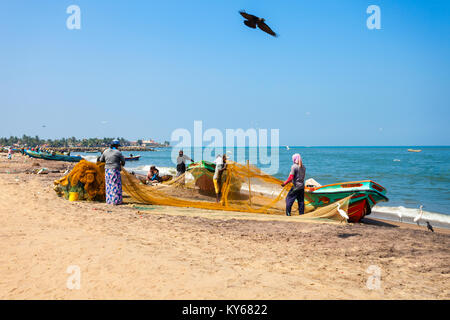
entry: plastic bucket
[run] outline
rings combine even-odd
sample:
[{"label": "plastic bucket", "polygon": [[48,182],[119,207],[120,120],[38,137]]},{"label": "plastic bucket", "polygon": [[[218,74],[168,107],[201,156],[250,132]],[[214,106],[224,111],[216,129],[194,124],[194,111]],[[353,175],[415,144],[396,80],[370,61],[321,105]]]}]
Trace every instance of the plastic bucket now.
[{"label": "plastic bucket", "polygon": [[77,192],[69,192],[69,201],[78,201],[79,197],[79,193]]}]

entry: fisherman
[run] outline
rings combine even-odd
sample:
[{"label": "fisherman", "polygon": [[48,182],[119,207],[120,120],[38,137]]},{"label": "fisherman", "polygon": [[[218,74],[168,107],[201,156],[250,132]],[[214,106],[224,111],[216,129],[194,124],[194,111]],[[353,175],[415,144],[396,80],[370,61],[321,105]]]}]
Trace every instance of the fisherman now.
[{"label": "fisherman", "polygon": [[221,181],[222,175],[224,170],[226,170],[226,156],[224,153],[223,158],[221,155],[217,155],[217,156],[214,162],[215,162],[215,172],[213,177],[213,181],[216,195],[216,203],[220,202],[221,194]]},{"label": "fisherman", "polygon": [[290,217],[292,206],[297,198],[298,204],[299,215],[304,214],[304,182],[306,169],[302,163],[302,159],[300,154],[297,153],[292,156],[293,164],[291,167],[290,175],[286,181],[282,183],[283,187],[292,181],[293,185],[286,197],[286,215]]},{"label": "fisherman", "polygon": [[106,203],[111,204],[117,205],[122,204],[123,199],[122,196],[122,184],[120,170],[125,164],[125,159],[121,152],[118,149],[120,145],[119,139],[118,141],[117,139],[112,141],[110,148],[106,149],[102,154],[99,160],[101,162],[105,162],[105,176],[106,198]]},{"label": "fisherman", "polygon": [[186,169],[186,160],[191,160],[189,161],[194,162],[194,160],[189,157],[185,155],[184,156],[183,150],[181,150],[179,151],[179,155],[177,158],[177,165],[176,170],[177,168],[177,173],[176,175],[177,177],[185,173]]}]

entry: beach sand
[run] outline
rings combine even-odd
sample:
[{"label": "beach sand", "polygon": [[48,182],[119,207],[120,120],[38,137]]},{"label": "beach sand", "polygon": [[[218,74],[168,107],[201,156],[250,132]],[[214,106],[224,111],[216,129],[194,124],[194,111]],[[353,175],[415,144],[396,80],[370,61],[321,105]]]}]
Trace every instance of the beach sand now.
[{"label": "beach sand", "polygon": [[[299,222],[293,217],[275,216],[157,206],[110,206],[102,203],[70,202],[57,196],[53,189],[53,183],[70,164],[32,159],[16,155],[9,161],[0,153],[0,235],[1,239],[0,262],[1,268],[0,299],[450,299],[450,230],[436,229],[435,233],[428,232],[425,227],[370,219],[358,224],[323,224]],[[68,266],[80,267],[81,289],[68,289]],[[371,265],[380,271],[380,287],[369,289],[366,284],[371,275],[367,271]],[[44,167],[56,172],[45,175],[27,174],[26,171]]]}]

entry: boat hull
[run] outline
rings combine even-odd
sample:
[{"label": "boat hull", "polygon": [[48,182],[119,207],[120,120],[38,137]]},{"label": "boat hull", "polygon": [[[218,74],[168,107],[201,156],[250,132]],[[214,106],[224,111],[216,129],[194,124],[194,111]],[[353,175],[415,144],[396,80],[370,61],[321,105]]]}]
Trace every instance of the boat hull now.
[{"label": "boat hull", "polygon": [[380,202],[387,202],[386,189],[372,181],[366,180],[367,181],[347,182],[338,184],[328,185],[316,188],[305,188],[305,204],[316,208],[326,206],[347,197],[351,197],[349,205],[348,214],[350,222],[358,222],[367,215],[369,215],[373,206]]},{"label": "boat hull", "polygon": [[82,160],[83,158],[79,156],[72,156],[60,155],[56,154],[54,155],[46,153],[32,151],[30,150],[24,150],[24,153],[29,156],[33,158],[48,160],[59,161],[74,162],[78,162]]},{"label": "boat hull", "polygon": [[141,156],[137,156],[133,157],[125,157],[125,161],[137,161],[139,160]]}]

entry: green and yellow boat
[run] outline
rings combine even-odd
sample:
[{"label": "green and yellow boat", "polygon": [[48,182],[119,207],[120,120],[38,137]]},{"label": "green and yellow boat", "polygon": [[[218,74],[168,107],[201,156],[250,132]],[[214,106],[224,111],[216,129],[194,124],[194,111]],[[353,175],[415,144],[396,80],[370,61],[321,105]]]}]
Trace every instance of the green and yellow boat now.
[{"label": "green and yellow boat", "polygon": [[29,156],[33,158],[48,160],[60,161],[73,162],[78,162],[84,159],[80,156],[71,156],[54,153],[40,152],[33,151],[29,150],[24,150],[24,153]]},{"label": "green and yellow boat", "polygon": [[351,198],[348,210],[349,221],[353,222],[357,222],[371,213],[371,209],[379,202],[385,202],[389,201],[386,195],[387,191],[385,188],[371,180],[366,180],[360,181],[339,183],[322,186],[310,186],[306,185],[305,190],[305,206],[321,207],[326,206],[351,195]]}]

